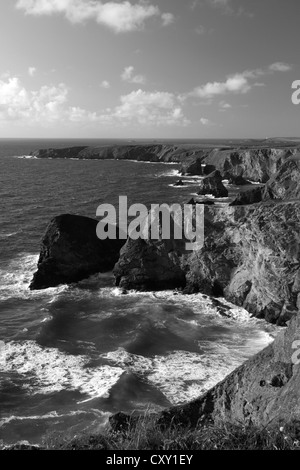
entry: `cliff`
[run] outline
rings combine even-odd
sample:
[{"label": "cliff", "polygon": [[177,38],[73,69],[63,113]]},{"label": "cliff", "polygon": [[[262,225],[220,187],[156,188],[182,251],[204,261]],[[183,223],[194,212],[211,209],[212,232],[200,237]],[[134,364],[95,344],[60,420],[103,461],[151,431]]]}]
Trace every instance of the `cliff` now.
[{"label": "cliff", "polygon": [[186,293],[202,293],[214,296],[223,296],[233,303],[243,307],[255,315],[273,323],[284,324],[297,310],[297,297],[300,292],[300,232],[300,204],[296,202],[234,207],[219,207],[213,206],[205,207],[205,241],[202,249],[194,252],[186,252],[183,244],[176,240],[172,242],[163,240],[143,240],[138,241],[128,240],[121,251],[120,258],[114,269],[117,285],[130,289],[142,290],[151,289],[158,285],[161,290],[173,287],[182,287]]}]

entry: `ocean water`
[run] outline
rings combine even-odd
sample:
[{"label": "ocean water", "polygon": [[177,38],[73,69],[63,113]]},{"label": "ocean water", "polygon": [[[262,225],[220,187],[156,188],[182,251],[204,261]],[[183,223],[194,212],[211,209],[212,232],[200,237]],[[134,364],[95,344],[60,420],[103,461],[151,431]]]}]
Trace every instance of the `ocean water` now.
[{"label": "ocean water", "polygon": [[122,410],[126,412],[162,409],[171,405],[187,402],[211,387],[248,358],[271,342],[276,332],[275,327],[253,318],[245,311],[229,304],[231,317],[226,319],[218,314],[211,299],[201,295],[184,296],[173,291],[142,293],[131,291],[127,296],[115,287],[112,273],[97,275],[77,284],[32,292],[27,288],[36,268],[41,238],[51,218],[62,213],[72,213],[94,217],[99,203],[108,202],[117,205],[119,196],[128,196],[129,203],[159,203],[186,202],[197,189],[197,178],[185,178],[188,183],[184,188],[172,186],[178,178],[178,165],[109,161],[48,160],[28,158],[29,153],[37,148],[95,144],[100,142],[0,140],[0,340],[6,344],[0,351],[0,441],[7,444],[22,440],[39,444],[53,432],[67,432],[71,435],[84,431],[97,432],[105,425],[110,414]]}]

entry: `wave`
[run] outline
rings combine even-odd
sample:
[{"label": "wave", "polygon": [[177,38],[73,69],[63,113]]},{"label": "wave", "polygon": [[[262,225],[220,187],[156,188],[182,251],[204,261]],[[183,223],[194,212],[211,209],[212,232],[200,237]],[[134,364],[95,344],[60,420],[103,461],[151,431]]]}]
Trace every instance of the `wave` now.
[{"label": "wave", "polygon": [[11,298],[18,298],[27,299],[47,296],[48,295],[52,296],[61,292],[67,289],[65,285],[54,288],[46,289],[42,291],[29,291],[29,285],[33,275],[37,268],[38,255],[25,253],[26,254],[22,254],[11,260],[5,268],[1,267],[0,272],[1,283],[0,286],[0,300],[7,300]]},{"label": "wave", "polygon": [[0,239],[3,239],[12,237],[18,234],[19,233],[21,232],[16,231],[18,232],[4,233],[0,233]]},{"label": "wave", "polygon": [[30,155],[19,155],[21,156],[16,156],[13,158],[24,159],[33,159],[37,160],[38,158],[38,157]]},{"label": "wave", "polygon": [[[88,412],[84,410],[73,410],[73,411],[66,413],[61,414],[56,411],[52,411],[48,413],[41,415],[20,416],[12,415],[7,417],[0,420],[0,427],[4,426],[14,421],[24,421],[31,420],[29,421],[42,420],[48,420],[80,415],[86,415]],[[103,412],[99,410],[93,410],[94,414],[102,417],[103,416],[108,415],[108,413]]]},{"label": "wave", "polygon": [[178,177],[180,175],[180,171],[177,169],[173,169],[166,172],[163,172],[155,175],[155,177],[159,178],[164,177]]},{"label": "wave", "polygon": [[22,387],[29,395],[44,394],[50,394],[64,390],[71,391],[79,391],[85,398],[92,399],[100,397],[107,397],[110,389],[118,380],[123,373],[123,369],[114,366],[104,365],[96,367],[89,367],[90,357],[82,355],[76,356],[62,352],[55,348],[40,347],[35,341],[29,340],[27,341],[13,341],[6,344],[5,348],[6,358],[0,365],[1,370],[5,379],[5,374],[15,374],[22,379]]},{"label": "wave", "polygon": [[181,404],[192,400],[199,396],[225,378],[225,376],[235,369],[242,362],[237,358],[224,358],[224,350],[214,351],[210,350],[203,354],[195,353],[184,351],[173,351],[166,355],[147,358],[129,353],[120,347],[115,351],[103,355],[104,358],[116,365],[140,376],[159,389],[173,405]]}]

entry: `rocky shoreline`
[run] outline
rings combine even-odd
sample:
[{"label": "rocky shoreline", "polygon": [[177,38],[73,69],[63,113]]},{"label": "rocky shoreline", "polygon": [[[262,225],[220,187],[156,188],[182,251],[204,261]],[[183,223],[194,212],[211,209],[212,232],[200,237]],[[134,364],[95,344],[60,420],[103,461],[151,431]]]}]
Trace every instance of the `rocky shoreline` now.
[{"label": "rocky shoreline", "polygon": [[[173,408],[162,413],[159,418],[164,423],[175,421],[195,425],[199,422],[224,420],[268,425],[273,420],[286,421],[300,417],[299,365],[292,361],[294,344],[300,337],[300,150],[295,147],[232,149],[189,149],[163,145],[121,147],[57,149],[40,150],[32,154],[39,158],[107,158],[180,163],[182,175],[190,174],[201,177],[199,192],[203,196],[211,189],[217,197],[225,197],[224,178],[242,188],[232,205],[205,205],[205,245],[198,251],[186,252],[184,240],[132,240],[100,241],[96,239],[95,229],[97,221],[73,215],[60,216],[51,221],[43,240],[38,268],[30,287],[36,289],[77,281],[97,272],[113,269],[117,287],[140,290],[181,289],[185,293],[201,293],[215,297],[222,297],[236,305],[243,307],[255,316],[281,326],[289,325],[278,336],[272,345],[248,361],[205,395],[184,406]],[[243,193],[242,186],[249,181],[262,184]],[[196,205],[197,199],[189,202]]]}]

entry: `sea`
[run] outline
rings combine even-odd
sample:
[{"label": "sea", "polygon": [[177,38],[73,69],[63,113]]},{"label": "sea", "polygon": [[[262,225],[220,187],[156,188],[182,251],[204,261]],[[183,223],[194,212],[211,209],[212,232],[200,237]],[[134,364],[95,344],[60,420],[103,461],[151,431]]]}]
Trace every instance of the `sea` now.
[{"label": "sea", "polygon": [[229,317],[220,316],[213,300],[200,294],[187,296],[175,291],[150,292],[144,293],[129,291],[126,296],[114,284],[112,272],[93,276],[74,285],[64,285],[39,291],[30,291],[28,286],[36,269],[41,240],[49,222],[55,216],[66,213],[77,214],[96,218],[96,208],[104,202],[118,205],[119,196],[128,196],[128,204],[141,203],[148,206],[153,203],[187,202],[197,191],[198,178],[184,177],[185,187],[173,187],[179,176],[179,165],[173,164],[102,160],[37,159],[30,156],[31,152],[40,148],[88,145],[129,144],[126,140],[58,140],[0,139],[0,431],[0,446],[21,442],[40,445],[57,436],[71,437],[83,433],[95,434],[103,430],[111,414],[116,412],[139,413],[162,410],[172,405],[183,404],[201,395],[247,359],[271,343],[278,332],[276,327],[251,317],[246,311],[220,300],[229,307]]}]

